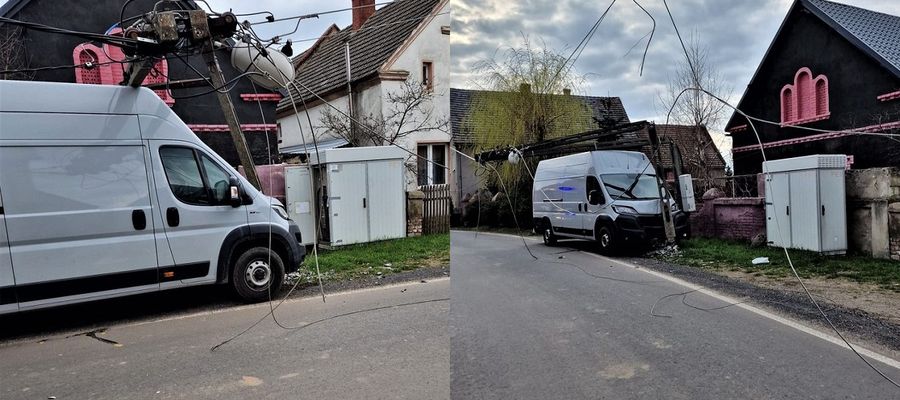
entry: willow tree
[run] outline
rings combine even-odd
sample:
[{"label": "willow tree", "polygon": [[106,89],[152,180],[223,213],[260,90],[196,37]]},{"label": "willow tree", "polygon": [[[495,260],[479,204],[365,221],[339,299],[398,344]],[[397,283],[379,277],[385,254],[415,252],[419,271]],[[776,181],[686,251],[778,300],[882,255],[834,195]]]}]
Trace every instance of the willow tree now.
[{"label": "willow tree", "polygon": [[[597,128],[597,123],[593,120],[591,108],[580,98],[570,93],[579,92],[584,81],[567,63],[566,57],[544,46],[535,47],[525,37],[520,47],[512,47],[476,65],[476,73],[479,90],[473,99],[470,107],[468,124],[473,133],[476,152],[500,148],[508,148],[566,136]],[[496,166],[511,191],[525,187],[530,188],[530,177],[523,165],[504,162]],[[499,188],[496,174],[485,174],[486,185]],[[523,160],[532,171],[538,160]]]}]

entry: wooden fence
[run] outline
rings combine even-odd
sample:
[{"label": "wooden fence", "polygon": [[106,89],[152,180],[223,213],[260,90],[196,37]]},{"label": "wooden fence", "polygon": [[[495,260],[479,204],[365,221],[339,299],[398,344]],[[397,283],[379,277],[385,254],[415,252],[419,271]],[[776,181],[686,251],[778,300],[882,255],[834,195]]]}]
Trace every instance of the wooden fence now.
[{"label": "wooden fence", "polygon": [[449,232],[450,226],[450,218],[452,205],[450,187],[447,183],[438,185],[430,185],[420,186],[419,190],[423,192],[425,196],[424,203],[424,209],[422,225],[423,234],[444,233]]}]

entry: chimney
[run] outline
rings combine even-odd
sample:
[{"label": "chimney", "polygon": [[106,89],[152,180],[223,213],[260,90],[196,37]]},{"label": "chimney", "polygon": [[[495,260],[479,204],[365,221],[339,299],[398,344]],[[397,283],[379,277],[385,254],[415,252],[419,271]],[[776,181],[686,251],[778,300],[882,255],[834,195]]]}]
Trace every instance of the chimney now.
[{"label": "chimney", "polygon": [[354,31],[358,30],[375,11],[375,0],[352,0],[352,28]]}]

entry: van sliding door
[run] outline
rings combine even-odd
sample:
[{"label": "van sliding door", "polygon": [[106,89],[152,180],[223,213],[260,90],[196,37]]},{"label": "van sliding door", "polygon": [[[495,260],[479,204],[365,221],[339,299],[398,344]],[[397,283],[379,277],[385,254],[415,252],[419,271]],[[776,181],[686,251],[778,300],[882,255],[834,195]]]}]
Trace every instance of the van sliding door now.
[{"label": "van sliding door", "polygon": [[15,292],[21,309],[81,300],[158,290],[157,263],[147,174],[137,117],[123,115],[4,113],[0,126],[6,140],[0,144],[0,184],[3,188],[3,205],[10,252],[16,283]]},{"label": "van sliding door", "polygon": [[0,190],[0,313],[15,311],[18,309],[14,291],[14,278],[11,259],[8,244],[2,196],[2,190]]}]

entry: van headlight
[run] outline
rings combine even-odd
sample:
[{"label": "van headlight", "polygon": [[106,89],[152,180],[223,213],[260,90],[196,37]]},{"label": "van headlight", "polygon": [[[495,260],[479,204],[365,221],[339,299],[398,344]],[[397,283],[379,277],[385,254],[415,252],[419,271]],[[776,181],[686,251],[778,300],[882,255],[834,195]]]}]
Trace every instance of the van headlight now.
[{"label": "van headlight", "polygon": [[290,218],[287,211],[283,206],[276,204],[272,204],[272,208],[277,215],[286,220],[290,220]]},{"label": "van headlight", "polygon": [[639,213],[633,208],[628,206],[627,206],[615,205],[611,208],[618,214],[632,214],[634,215]]}]

